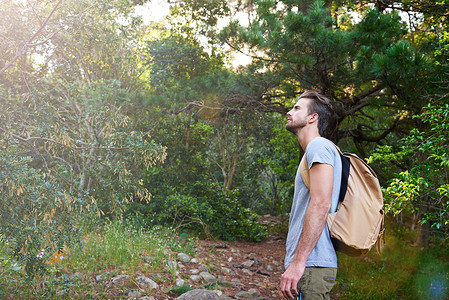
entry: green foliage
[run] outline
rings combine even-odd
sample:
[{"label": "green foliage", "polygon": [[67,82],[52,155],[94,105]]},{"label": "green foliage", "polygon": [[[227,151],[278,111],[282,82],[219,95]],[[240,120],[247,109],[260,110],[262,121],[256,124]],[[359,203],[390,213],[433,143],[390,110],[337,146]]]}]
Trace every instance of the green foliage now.
[{"label": "green foliage", "polygon": [[2,112],[0,143],[4,150],[0,156],[2,165],[1,180],[5,190],[0,197],[1,204],[1,215],[0,228],[3,241],[7,241],[10,247],[12,256],[25,266],[25,271],[30,278],[46,269],[45,261],[63,246],[72,247],[80,237],[75,225],[79,215],[92,210],[110,216],[118,215],[125,204],[134,199],[149,201],[150,193],[143,185],[143,177],[147,169],[162,161],[165,157],[164,148],[154,143],[147,133],[136,131],[128,126],[128,117],[121,112],[124,106],[129,104],[129,97],[118,87],[116,82],[103,82],[65,86],[67,94],[65,100],[54,94],[54,87],[50,87],[51,83],[43,81],[39,87],[35,87],[33,95],[25,102],[19,102],[11,88],[7,97],[0,104]]},{"label": "green foliage", "polygon": [[[81,81],[86,82],[96,82],[104,80],[116,80],[120,82],[121,86],[128,91],[137,91],[142,84],[141,77],[146,73],[146,67],[139,62],[144,60],[143,46],[139,43],[147,32],[141,19],[134,14],[134,7],[131,1],[116,0],[110,1],[102,1],[83,0],[74,2],[65,2],[57,21],[63,26],[51,41],[51,45],[45,45],[42,52],[46,55],[48,60],[47,64],[54,64],[54,70],[50,73],[55,74],[64,81],[71,82]],[[43,66],[44,70],[48,66]]]},{"label": "green foliage", "polygon": [[409,171],[400,173],[391,182],[386,191],[386,197],[389,207],[396,214],[402,211],[413,211],[422,206],[426,207],[426,212],[422,217],[422,222],[429,222],[437,229],[445,229],[446,235],[449,222],[449,196],[447,188],[449,165],[448,131],[449,125],[449,105],[445,104],[438,106],[428,105],[422,114],[415,117],[423,122],[423,130],[412,129],[409,136],[403,139],[404,144],[400,149],[396,150],[386,146],[378,148],[378,152],[371,157],[371,161],[389,162],[393,160],[400,162],[405,161],[410,167]]},{"label": "green foliage", "polygon": [[[267,89],[263,98],[267,102],[281,101],[286,98],[293,97],[305,89],[317,89],[334,101],[335,117],[331,122],[328,134],[336,142],[344,138],[352,138],[360,152],[365,152],[365,142],[378,142],[385,139],[390,132],[397,132],[404,126],[411,115],[418,113],[427,100],[419,95],[431,93],[437,87],[434,80],[439,76],[433,62],[432,53],[428,54],[416,43],[409,38],[407,28],[396,11],[381,12],[368,6],[360,6],[358,13],[363,18],[359,21],[347,14],[347,9],[352,7],[351,1],[343,1],[332,5],[324,1],[303,1],[302,3],[289,1],[265,1],[261,0],[254,3],[254,18],[246,28],[234,21],[222,31],[221,38],[235,48],[253,55],[253,64],[247,68],[248,75],[257,78]],[[340,16],[350,17],[352,22],[341,23]]]},{"label": "green foliage", "polygon": [[35,274],[44,272],[47,266],[45,263],[51,255],[62,249],[64,245],[71,247],[75,245],[79,239],[79,230],[73,224],[73,216],[80,209],[80,201],[61,188],[57,179],[53,174],[43,172],[29,166],[32,158],[24,156],[17,156],[17,149],[11,147],[2,151],[0,158],[0,179],[3,189],[0,199],[0,210],[1,214],[0,233],[1,242],[8,246],[10,257],[24,266],[28,279],[32,279]]},{"label": "green foliage", "polygon": [[296,137],[285,129],[285,116],[273,115],[270,119],[271,124],[270,133],[266,134],[268,141],[260,151],[258,157],[258,163],[262,166],[257,169],[259,173],[259,181],[265,183],[262,187],[268,195],[265,201],[268,207],[267,211],[274,215],[284,215],[289,212],[294,190],[294,177],[299,164],[300,150]]},{"label": "green foliage", "polygon": [[224,240],[244,239],[255,241],[261,241],[266,235],[266,228],[257,222],[258,216],[249,209],[242,206],[238,198],[238,192],[234,190],[226,190],[218,184],[205,182],[196,182],[178,192],[176,190],[167,188],[162,195],[154,194],[149,206],[150,210],[137,204],[131,205],[127,213],[132,215],[135,211],[143,208],[150,223],[155,224],[171,224],[172,227],[188,229],[207,234],[211,234]]},{"label": "green foliage", "polygon": [[179,89],[180,85],[188,84],[187,80],[192,80],[200,76],[208,75],[208,73],[221,64],[219,56],[212,56],[208,54],[197,40],[181,36],[174,33],[167,32],[161,37],[155,38],[146,42],[146,50],[148,57],[147,65],[151,70],[151,75],[150,80],[153,86],[157,88],[156,92],[160,94],[160,90]]},{"label": "green foliage", "polygon": [[[210,112],[191,112],[191,116],[179,115],[169,115],[152,111],[149,115],[151,119],[160,120],[153,125],[152,135],[156,142],[167,147],[167,157],[163,165],[149,169],[145,181],[153,194],[149,204],[129,204],[127,215],[131,218],[137,217],[142,226],[153,224],[168,224],[173,227],[183,227],[226,239],[238,238],[242,239],[261,240],[266,232],[257,222],[257,217],[248,207],[262,199],[249,198],[257,193],[258,185],[245,184],[248,179],[240,177],[231,181],[233,175],[255,167],[253,163],[257,163],[258,152],[254,151],[254,132],[252,128],[244,128],[243,116],[229,116],[226,121],[218,117],[208,120],[204,115]],[[238,186],[234,188],[231,182],[237,182]]]},{"label": "green foliage", "polygon": [[[217,29],[217,24],[219,19],[225,17],[229,12],[229,5],[227,0],[192,0],[190,1],[182,1],[171,10],[169,19],[171,24],[179,31],[185,34],[194,35],[202,35],[210,38],[213,37]],[[213,40],[209,40],[211,43]]]},{"label": "green foliage", "polygon": [[415,178],[411,177],[408,172],[400,172],[397,178],[393,179],[388,187],[384,190],[385,202],[386,207],[385,212],[388,213],[392,212],[396,215],[403,211],[408,213],[412,213],[417,210],[417,203],[420,190],[420,186],[423,179],[422,177]]},{"label": "green foliage", "polygon": [[[35,93],[34,97],[30,102],[13,109],[14,100],[4,103],[4,128],[13,132],[23,132],[30,137],[30,142],[16,134],[4,133],[4,144],[19,142],[19,148],[33,153],[33,165],[50,171],[58,177],[61,187],[83,200],[88,209],[93,202],[95,209],[107,211],[113,214],[121,210],[120,206],[133,198],[149,200],[149,191],[143,187],[142,179],[145,170],[164,160],[165,156],[164,148],[153,142],[146,132],[135,130],[129,124],[129,118],[123,111],[125,106],[129,107],[131,95],[127,94],[125,90],[120,89],[116,81],[64,86],[70,91],[70,96],[63,100],[44,88],[50,88],[50,82]],[[24,122],[12,127],[16,115],[24,117]],[[105,203],[97,202],[97,199],[104,199]]]},{"label": "green foliage", "polygon": [[[223,51],[200,41],[199,35],[193,32],[194,28],[188,19],[198,12],[196,11],[191,14],[183,14],[182,12],[189,9],[190,5],[197,6],[201,1],[191,1],[175,6],[172,10],[172,14],[168,28],[161,26],[149,33],[142,44],[146,56],[142,63],[148,71],[148,75],[146,79],[150,85],[151,93],[144,104],[153,107],[161,106],[170,109],[188,106],[190,111],[194,106],[208,105],[215,106],[219,98],[219,90],[227,90],[221,86],[228,84],[230,72],[224,69],[224,58]],[[218,18],[211,13],[211,18]],[[218,3],[214,3],[210,3],[212,7]]]}]

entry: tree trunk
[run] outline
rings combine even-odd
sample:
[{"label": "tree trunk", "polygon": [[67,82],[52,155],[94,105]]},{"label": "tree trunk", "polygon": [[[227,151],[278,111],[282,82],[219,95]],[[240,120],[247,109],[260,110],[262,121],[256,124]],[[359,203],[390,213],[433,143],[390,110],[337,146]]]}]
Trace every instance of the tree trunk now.
[{"label": "tree trunk", "polygon": [[191,116],[192,114],[190,109],[186,112],[188,112],[188,121],[186,133],[186,139],[185,148],[188,149],[189,147],[189,142],[191,131]]}]

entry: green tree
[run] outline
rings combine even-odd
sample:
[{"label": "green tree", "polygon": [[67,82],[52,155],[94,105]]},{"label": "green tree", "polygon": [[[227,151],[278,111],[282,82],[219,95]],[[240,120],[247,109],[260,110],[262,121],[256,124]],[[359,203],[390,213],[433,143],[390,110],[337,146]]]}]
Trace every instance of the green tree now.
[{"label": "green tree", "polygon": [[60,11],[58,22],[64,24],[64,29],[60,29],[51,40],[51,44],[45,49],[47,62],[44,67],[53,66],[51,73],[56,74],[65,81],[70,82],[82,81],[87,82],[96,82],[104,80],[114,80],[120,83],[120,86],[130,92],[137,91],[144,84],[143,80],[146,75],[147,67],[140,62],[144,60],[144,53],[142,45],[142,41],[148,30],[141,18],[134,15],[134,5],[127,1],[116,0],[112,1],[97,1],[85,0],[74,2],[67,2]]},{"label": "green tree", "polygon": [[[95,210],[101,215],[115,216],[121,212],[125,204],[136,199],[149,202],[150,193],[143,183],[145,172],[165,158],[165,149],[152,141],[146,132],[140,132],[129,127],[129,118],[121,112],[129,100],[128,94],[113,83],[98,83],[94,84],[65,86],[65,93],[52,93],[56,87],[49,81],[47,86],[39,84],[40,90],[34,90],[30,99],[23,101],[20,95],[10,94],[1,102],[0,145],[5,151],[0,154],[4,165],[1,179],[7,192],[0,196],[2,220],[0,227],[2,238],[6,239],[11,246],[13,256],[25,264],[29,277],[42,268],[44,260],[47,256],[36,259],[38,249],[56,251],[65,243],[70,247],[72,236],[62,232],[70,233],[84,212]],[[53,234],[48,230],[54,230],[55,225],[61,233]]]},{"label": "green tree", "polygon": [[[146,174],[145,182],[152,195],[150,203],[135,202],[128,205],[127,215],[131,218],[140,218],[143,223],[148,225],[157,224],[166,224],[174,227],[213,235],[226,240],[241,238],[251,240],[261,240],[265,234],[265,229],[257,223],[258,216],[245,206],[240,193],[240,188],[225,188],[221,170],[217,167],[212,156],[218,159],[222,157],[216,147],[215,143],[220,143],[216,139],[216,131],[223,123],[216,123],[215,119],[210,120],[181,114],[167,114],[167,112],[149,112],[151,120],[156,120],[151,133],[156,142],[167,147],[167,157],[164,164],[150,169]],[[228,147],[234,148],[234,139]],[[231,130],[233,140],[235,133]],[[224,126],[234,126],[230,123]],[[240,159],[245,156],[239,154]]]},{"label": "green tree", "polygon": [[[283,103],[287,99],[296,95],[304,89],[317,89],[331,98],[335,104],[335,118],[331,125],[329,134],[334,141],[349,137],[363,148],[365,142],[380,142],[402,124],[410,123],[410,116],[419,112],[426,100],[421,95],[429,93],[435,85],[429,79],[434,78],[436,71],[430,57],[408,39],[407,29],[396,12],[384,13],[371,9],[363,9],[361,22],[353,23],[344,6],[334,7],[329,3],[315,0],[310,6],[302,5],[292,1],[256,1],[254,6],[255,14],[248,27],[244,27],[233,21],[224,31],[222,35],[223,40],[237,50],[246,51],[254,56],[249,76],[256,76],[267,88],[261,101]],[[380,115],[382,122],[376,122]]]},{"label": "green tree", "polygon": [[[378,148],[377,152],[370,157],[372,161],[378,161],[388,164],[395,161],[408,165],[408,169],[397,174],[385,191],[387,213],[391,212],[396,215],[402,212],[411,214],[415,213],[421,223],[426,223],[437,230],[447,236],[449,231],[449,149],[448,145],[449,113],[449,104],[436,105],[426,105],[424,112],[416,117],[425,124],[425,130],[413,129],[408,137],[403,139],[404,145],[398,149],[394,149],[390,146],[383,146]],[[424,232],[423,242],[426,246],[428,236]]]},{"label": "green tree", "polygon": [[15,64],[23,73],[32,70],[30,53],[36,52],[38,48],[48,42],[54,36],[55,32],[50,33],[55,26],[52,26],[50,20],[54,17],[62,1],[58,1],[50,7],[38,1],[31,1],[26,4],[19,1],[9,1],[2,4],[0,9],[1,15],[0,24],[2,33],[0,47],[2,55],[0,59],[0,77],[10,68]]},{"label": "green tree", "polygon": [[291,202],[293,198],[294,184],[294,177],[299,164],[300,158],[299,144],[292,134],[285,129],[285,118],[275,115],[270,119],[273,125],[272,132],[270,136],[268,145],[264,145],[264,148],[261,152],[260,162],[264,167],[261,174],[266,178],[266,187],[269,197],[267,203],[270,207],[270,214],[285,216],[290,210]]},{"label": "green tree", "polygon": [[[47,2],[31,1],[26,4],[12,1],[2,8],[0,27],[7,29],[2,37],[1,47],[8,50],[1,63],[0,92],[1,119],[0,124],[0,159],[2,166],[1,181],[5,192],[0,196],[1,208],[0,236],[14,258],[24,265],[29,278],[46,269],[45,261],[64,245],[71,247],[79,238],[80,231],[77,224],[86,212],[95,211],[100,215],[117,216],[127,203],[134,200],[149,201],[150,193],[143,181],[147,171],[165,159],[165,148],[155,143],[148,134],[148,129],[136,128],[129,115],[134,111],[135,99],[142,97],[142,90],[135,92],[144,83],[138,78],[145,69],[137,60],[138,52],[139,21],[131,16],[133,6],[126,1],[100,2],[83,1],[74,3],[53,3],[50,7]],[[51,22],[42,23],[43,17],[51,18]],[[40,54],[42,60],[35,60]]]}]

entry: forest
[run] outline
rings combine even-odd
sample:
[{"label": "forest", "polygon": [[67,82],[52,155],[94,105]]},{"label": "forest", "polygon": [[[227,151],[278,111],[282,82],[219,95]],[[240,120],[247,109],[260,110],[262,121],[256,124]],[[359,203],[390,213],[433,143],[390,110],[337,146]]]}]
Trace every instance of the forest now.
[{"label": "forest", "polygon": [[[414,299],[447,299],[449,292],[449,62],[449,1],[415,0],[93,0],[0,0],[0,248],[0,299],[55,297],[60,286],[49,278],[62,275],[67,268],[48,263],[54,254],[65,251],[75,256],[97,232],[107,232],[118,226],[125,232],[151,233],[166,243],[191,248],[193,243],[206,240],[226,242],[243,241],[256,244],[267,240],[274,233],[285,235],[293,195],[295,174],[302,154],[296,138],[285,129],[286,115],[300,94],[311,89],[319,91],[331,99],[335,109],[327,135],[343,150],[364,158],[377,173],[383,190],[387,225],[385,248],[395,243],[395,257],[414,249],[412,257],[434,257],[440,267],[439,293],[430,294],[410,293],[406,284],[383,295],[352,291],[342,283],[332,297],[346,299]],[[370,266],[379,271],[386,264],[381,255],[371,254]],[[359,262],[343,258],[341,281],[351,285],[345,274],[345,266]],[[270,227],[259,221],[261,216],[276,218]],[[172,299],[169,291],[158,299]],[[285,249],[285,241],[279,241],[279,249]]]}]

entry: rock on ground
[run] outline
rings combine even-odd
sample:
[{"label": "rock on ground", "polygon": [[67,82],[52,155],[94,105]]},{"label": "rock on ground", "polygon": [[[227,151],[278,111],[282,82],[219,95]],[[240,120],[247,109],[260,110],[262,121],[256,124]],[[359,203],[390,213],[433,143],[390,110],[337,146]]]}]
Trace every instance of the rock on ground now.
[{"label": "rock on ground", "polygon": [[96,276],[95,279],[98,283],[99,282],[103,280],[105,280],[103,279],[109,275],[109,274],[107,271],[106,273],[102,273],[102,274]]},{"label": "rock on ground", "polygon": [[130,291],[128,294],[128,300],[133,300],[140,299],[141,297],[141,292],[139,291]]},{"label": "rock on ground", "polygon": [[127,280],[130,278],[126,275],[118,275],[113,278],[112,279],[112,283],[115,284],[122,284]]},{"label": "rock on ground", "polygon": [[153,280],[148,278],[144,276],[140,276],[136,278],[137,283],[140,285],[145,286],[151,289],[156,289],[158,288],[158,284],[154,281]]},{"label": "rock on ground", "polygon": [[255,298],[259,296],[259,292],[255,289],[251,289],[248,291],[243,291],[236,294],[235,297],[240,298]]},{"label": "rock on ground", "polygon": [[177,258],[182,261],[184,262],[188,262],[190,261],[190,257],[187,254],[183,253],[178,253]]},{"label": "rock on ground", "polygon": [[201,272],[200,274],[201,276],[206,282],[211,283],[216,283],[217,281],[216,277],[211,274],[207,272]]},{"label": "rock on ground", "polygon": [[176,299],[181,300],[220,300],[220,297],[214,292],[209,290],[201,289],[196,289],[187,292],[183,294]]}]

